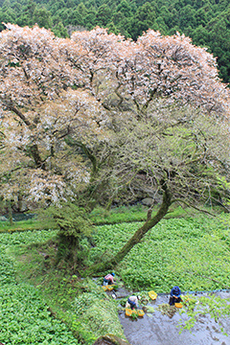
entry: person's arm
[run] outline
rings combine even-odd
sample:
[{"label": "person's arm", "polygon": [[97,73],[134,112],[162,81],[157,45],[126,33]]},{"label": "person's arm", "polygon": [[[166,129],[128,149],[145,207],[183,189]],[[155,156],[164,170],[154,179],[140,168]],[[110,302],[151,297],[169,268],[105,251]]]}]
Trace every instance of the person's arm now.
[{"label": "person's arm", "polygon": [[179,295],[175,296],[173,296],[177,298],[177,299],[181,297],[181,290],[179,289],[178,293],[179,291]]}]

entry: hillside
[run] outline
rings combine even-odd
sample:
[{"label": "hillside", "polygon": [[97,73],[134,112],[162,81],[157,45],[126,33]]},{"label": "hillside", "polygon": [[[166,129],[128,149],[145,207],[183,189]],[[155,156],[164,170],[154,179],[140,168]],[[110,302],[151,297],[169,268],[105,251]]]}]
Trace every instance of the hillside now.
[{"label": "hillside", "polygon": [[[27,25],[31,26],[37,23],[40,27],[51,28],[54,33],[60,37],[66,37],[74,30],[92,29],[96,26],[107,28],[116,34],[120,33],[135,40],[145,31],[149,29],[159,30],[164,35],[172,35],[178,31],[192,38],[194,44],[200,46],[205,46],[217,59],[220,75],[224,82],[229,83],[230,79],[230,6],[229,0],[170,0],[164,1],[160,0],[150,1],[138,0],[134,1],[88,0],[90,1],[70,0],[30,1],[22,0],[0,0],[0,22],[8,22],[23,26]],[[5,27],[1,23],[0,31]]]}]

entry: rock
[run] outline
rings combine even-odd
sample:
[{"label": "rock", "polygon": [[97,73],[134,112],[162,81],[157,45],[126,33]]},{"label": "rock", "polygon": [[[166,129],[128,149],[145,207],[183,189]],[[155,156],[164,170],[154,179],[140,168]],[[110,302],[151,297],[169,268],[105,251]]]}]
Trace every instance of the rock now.
[{"label": "rock", "polygon": [[93,345],[130,345],[130,343],[125,340],[118,337],[114,335],[109,334],[107,335],[106,335],[99,337]]},{"label": "rock", "polygon": [[4,216],[0,216],[0,221],[7,221],[8,219]]},{"label": "rock", "polygon": [[153,202],[153,199],[151,198],[146,198],[142,200],[142,204],[147,206],[151,206]]}]

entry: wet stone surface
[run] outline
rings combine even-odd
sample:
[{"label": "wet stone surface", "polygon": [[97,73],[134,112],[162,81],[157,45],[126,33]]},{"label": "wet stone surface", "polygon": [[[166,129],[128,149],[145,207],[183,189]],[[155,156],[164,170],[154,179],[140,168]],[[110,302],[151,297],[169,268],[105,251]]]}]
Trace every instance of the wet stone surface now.
[{"label": "wet stone surface", "polygon": [[[124,329],[124,333],[128,341],[133,345],[230,345],[230,319],[221,319],[221,324],[228,336],[224,335],[220,330],[220,327],[218,323],[208,315],[200,315],[198,321],[191,330],[183,330],[181,334],[179,334],[180,329],[179,324],[182,319],[182,326],[188,318],[187,313],[179,314],[178,310],[171,319],[169,317],[156,310],[157,306],[163,303],[168,303],[169,295],[164,295],[162,296],[158,296],[156,301],[150,302],[149,306],[154,307],[155,312],[151,314],[145,314],[143,318],[133,321],[128,317],[125,316],[125,312],[119,313],[120,321]],[[224,298],[230,298],[230,292],[220,292],[216,294]]]}]

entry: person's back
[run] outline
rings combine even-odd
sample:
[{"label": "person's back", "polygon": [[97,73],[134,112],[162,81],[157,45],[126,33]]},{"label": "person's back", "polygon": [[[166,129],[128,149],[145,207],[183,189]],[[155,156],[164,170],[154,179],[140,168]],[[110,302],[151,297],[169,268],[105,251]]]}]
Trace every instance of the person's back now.
[{"label": "person's back", "polygon": [[107,285],[110,284],[108,285],[114,284],[114,278],[115,274],[113,272],[112,274],[108,274],[104,277],[103,284],[103,285]]},{"label": "person's back", "polygon": [[126,308],[130,308],[133,309],[138,307],[138,301],[140,298],[140,296],[136,296],[134,295],[129,297],[127,302],[126,303]]}]

